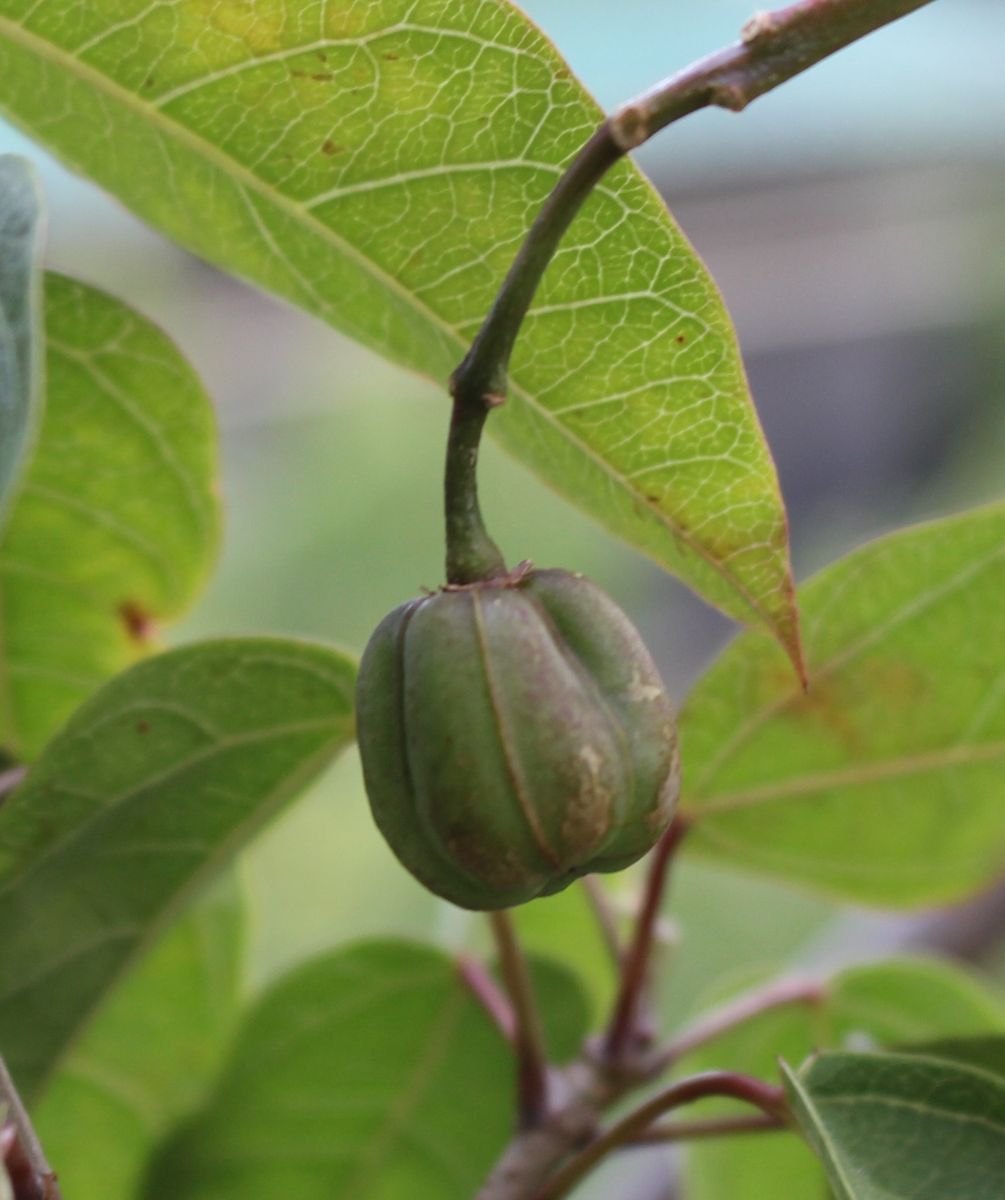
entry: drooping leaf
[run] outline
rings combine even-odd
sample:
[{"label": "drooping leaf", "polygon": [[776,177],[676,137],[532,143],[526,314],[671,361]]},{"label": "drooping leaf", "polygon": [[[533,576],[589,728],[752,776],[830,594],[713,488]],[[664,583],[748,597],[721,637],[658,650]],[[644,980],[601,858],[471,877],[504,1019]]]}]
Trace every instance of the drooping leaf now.
[{"label": "drooping leaf", "polygon": [[83,705],[48,747],[20,789],[0,809],[0,927],[5,931],[0,966],[0,1046],[21,1089],[34,1096],[109,989],[185,898],[290,797],[307,785],[352,735],[353,668],[344,656],[325,647],[276,639],[231,639],[192,645],[143,662],[117,677]]},{"label": "drooping leaf", "polygon": [[[846,969],[827,982],[824,1001],[813,1005],[793,1005],[767,1012],[706,1047],[681,1065],[686,1072],[722,1068],[773,1078],[779,1057],[798,1063],[818,1049],[897,1048],[904,1044],[950,1038],[964,1045],[990,1031],[1005,1032],[1005,1005],[975,978],[938,961],[903,959]],[[783,1179],[785,1200],[822,1200],[823,1187],[819,1165],[799,1139],[775,1135],[695,1144],[688,1152],[688,1200],[761,1200],[775,1191]]]},{"label": "drooping leaf", "polygon": [[217,544],[216,450],[212,413],[199,381],[171,342],[158,330],[119,301],[80,283],[50,273],[45,280],[47,339],[47,405],[38,443],[0,546],[0,742],[13,756],[32,759],[78,703],[110,676],[149,650],[156,622],[176,617],[186,608],[203,583]]},{"label": "drooping leaf", "polygon": [[1000,1200],[1005,1172],[1005,1079],[975,1069],[931,1058],[895,1055],[824,1054],[795,1073],[786,1068],[786,1083],[792,1108],[806,1137],[823,1164],[837,1200]]},{"label": "drooping leaf", "polygon": [[43,401],[41,340],[43,333],[40,309],[39,261],[41,252],[41,199],[31,163],[14,155],[0,155],[0,518],[6,511],[39,419],[39,410]]},{"label": "drooping leaf", "polygon": [[[97,0],[72,10],[20,0],[0,1],[0,108],[10,118],[192,251],[305,307],[394,359],[445,382],[488,308],[535,212],[602,115],[553,48],[515,7],[497,0],[354,0],[320,9],[289,0],[251,6],[237,0],[148,6],[145,0]],[[513,358],[511,401],[490,423],[506,445],[569,497],[740,620],[768,627],[796,656],[798,643],[784,515],[773,467],[750,402],[733,332],[715,287],[658,198],[633,166],[624,162],[596,189],[549,270]]]},{"label": "drooping leaf", "polygon": [[508,1047],[462,983],[454,964],[437,951],[403,942],[363,943],[304,965],[271,988],[248,1015],[232,1055],[207,1106],[165,1148],[152,1170],[144,1200],[219,1200],[239,1196],[244,1200],[329,1200],[337,1195],[367,1200],[470,1200],[511,1132],[513,1064]]},{"label": "drooping leaf", "polygon": [[57,1169],[63,1194],[76,1200],[134,1200],[152,1149],[177,1121],[187,1116],[204,1100],[228,1049],[238,1016],[243,918],[239,896],[232,885],[216,891],[173,925],[131,976],[112,993],[107,1004],[58,1071],[35,1113],[35,1125],[50,1160]]},{"label": "drooping leaf", "polygon": [[765,639],[743,635],[725,653],[691,695],[682,718],[685,808],[696,824],[688,841],[693,850],[857,901],[887,905],[933,904],[963,897],[999,876],[1005,858],[1005,577],[1005,505],[995,505],[885,536],[826,569],[801,590],[810,684],[805,694],[792,683],[784,661]]}]

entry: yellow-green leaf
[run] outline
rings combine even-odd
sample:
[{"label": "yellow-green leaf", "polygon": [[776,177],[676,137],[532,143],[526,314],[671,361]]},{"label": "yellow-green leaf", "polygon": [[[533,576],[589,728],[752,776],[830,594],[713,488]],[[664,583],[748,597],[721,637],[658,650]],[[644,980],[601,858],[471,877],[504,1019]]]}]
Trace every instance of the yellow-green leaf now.
[{"label": "yellow-green leaf", "polygon": [[181,615],[203,584],[217,546],[216,441],[212,412],[197,377],[169,340],[158,329],[117,300],[84,284],[51,274],[45,280],[47,340],[47,404],[38,442],[0,543],[0,746],[16,757],[32,759],[78,703],[113,674],[150,650],[156,623]]},{"label": "yellow-green leaf", "polygon": [[[72,7],[0,0],[0,111],[193,252],[318,314],[389,357],[445,382],[487,310],[536,210],[602,115],[551,45],[516,7],[498,0],[351,0],[323,7],[292,0],[190,0],[150,5],[144,0],[96,0]],[[740,620],[770,628],[797,658],[798,635],[788,561],[786,524],[775,472],[752,407],[733,331],[715,286],[656,194],[633,165],[622,162],[592,195],[547,274],[513,358],[511,400],[489,423],[509,448],[570,498]]]},{"label": "yellow-green leaf", "polygon": [[745,634],[732,645],[693,691],[682,716],[685,810],[695,823],[688,845],[695,851],[857,901],[885,905],[933,904],[963,897],[999,877],[1005,853],[1005,505],[998,504],[896,533],[864,547],[822,572],[801,589],[810,689],[804,694],[792,680],[783,658],[765,639]]}]

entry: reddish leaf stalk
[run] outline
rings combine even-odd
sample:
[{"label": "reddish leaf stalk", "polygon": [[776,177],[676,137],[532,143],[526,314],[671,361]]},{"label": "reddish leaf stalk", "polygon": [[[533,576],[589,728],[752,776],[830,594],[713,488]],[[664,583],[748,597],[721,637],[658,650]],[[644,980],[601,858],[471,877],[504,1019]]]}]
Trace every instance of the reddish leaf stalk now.
[{"label": "reddish leaf stalk", "polygon": [[517,1087],[519,1124],[521,1129],[528,1130],[540,1125],[548,1111],[548,1068],[542,1027],[528,968],[511,919],[505,911],[496,911],[488,914],[500,961],[500,967],[515,1015],[515,1032],[514,1045],[517,1061]]},{"label": "reddish leaf stalk", "polygon": [[603,1046],[603,1057],[608,1063],[615,1064],[632,1048],[637,1036],[639,1011],[650,972],[656,929],[664,897],[670,864],[686,833],[688,826],[686,820],[678,814],[654,850],[640,911],[637,919],[632,942],[625,956],[619,992]]},{"label": "reddish leaf stalk", "polygon": [[462,982],[496,1027],[505,1040],[513,1044],[516,1039],[516,1019],[513,1007],[492,976],[479,961],[468,955],[460,955],[457,960],[457,970]]},{"label": "reddish leaf stalk", "polygon": [[823,1003],[827,997],[827,989],[818,981],[797,978],[776,981],[765,987],[745,994],[705,1015],[674,1038],[658,1056],[655,1069],[661,1071],[671,1067],[689,1054],[727,1033],[767,1012],[784,1007],[803,1005],[814,1006]]},{"label": "reddish leaf stalk", "polygon": [[532,1200],[561,1200],[611,1151],[632,1141],[651,1127],[658,1118],[678,1108],[704,1098],[723,1097],[735,1099],[752,1105],[774,1121],[783,1121],[786,1111],[785,1093],[782,1088],[751,1077],[729,1072],[710,1072],[683,1080],[664,1090],[613,1126],[560,1168],[534,1196]]},{"label": "reddish leaf stalk", "polygon": [[786,1121],[780,1116],[774,1116],[764,1113],[712,1119],[674,1122],[670,1124],[658,1124],[632,1138],[624,1148],[663,1144],[785,1131],[788,1127]]},{"label": "reddish leaf stalk", "polygon": [[0,1109],[7,1122],[0,1131],[0,1150],[14,1190],[14,1200],[61,1200],[56,1174],[50,1167],[26,1110],[2,1057],[0,1057]]}]

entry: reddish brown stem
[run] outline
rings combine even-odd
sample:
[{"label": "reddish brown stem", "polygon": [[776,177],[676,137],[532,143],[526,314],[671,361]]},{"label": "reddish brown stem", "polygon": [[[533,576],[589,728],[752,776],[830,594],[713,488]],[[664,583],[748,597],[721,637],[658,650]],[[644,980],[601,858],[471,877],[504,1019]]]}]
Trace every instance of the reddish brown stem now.
[{"label": "reddish brown stem", "polygon": [[649,976],[656,926],[661,910],[670,864],[688,829],[687,821],[678,814],[655,848],[631,944],[624,958],[620,989],[603,1044],[603,1057],[608,1063],[616,1064],[632,1046],[638,1031],[638,1019],[641,1002]]},{"label": "reddish brown stem", "polygon": [[710,1072],[683,1080],[662,1091],[612,1127],[562,1166],[534,1196],[532,1200],[559,1200],[569,1194],[585,1175],[611,1151],[630,1142],[650,1128],[659,1117],[678,1108],[704,1098],[715,1097],[731,1098],[750,1104],[774,1120],[783,1121],[786,1110],[784,1090],[759,1079],[730,1072]]},{"label": "reddish brown stem", "polygon": [[784,1131],[788,1127],[783,1118],[761,1113],[755,1113],[750,1115],[656,1125],[632,1138],[624,1147],[661,1144]]},{"label": "reddish brown stem", "polygon": [[0,1110],[6,1123],[0,1131],[0,1150],[14,1190],[14,1200],[61,1200],[56,1174],[50,1167],[23,1103],[4,1062],[0,1056]]},{"label": "reddish brown stem", "polygon": [[462,982],[489,1017],[506,1041],[514,1043],[516,1039],[516,1017],[512,1006],[494,978],[478,960],[469,955],[463,954],[457,958],[457,970]]},{"label": "reddish brown stem", "polygon": [[595,875],[586,875],[579,881],[593,912],[603,941],[614,964],[619,967],[623,960],[624,950],[618,930],[616,916],[609,897],[600,879]]},{"label": "reddish brown stem", "polygon": [[655,1069],[661,1071],[671,1067],[687,1055],[762,1014],[778,1008],[799,1005],[813,1006],[823,1003],[827,996],[826,988],[818,981],[797,978],[775,981],[761,989],[746,993],[702,1016],[676,1036],[656,1058]]},{"label": "reddish brown stem", "polygon": [[496,911],[488,914],[500,961],[500,967],[515,1017],[514,1047],[517,1060],[517,1084],[519,1124],[524,1131],[540,1125],[547,1113],[548,1070],[541,1019],[535,999],[528,968],[511,919],[505,911]]}]

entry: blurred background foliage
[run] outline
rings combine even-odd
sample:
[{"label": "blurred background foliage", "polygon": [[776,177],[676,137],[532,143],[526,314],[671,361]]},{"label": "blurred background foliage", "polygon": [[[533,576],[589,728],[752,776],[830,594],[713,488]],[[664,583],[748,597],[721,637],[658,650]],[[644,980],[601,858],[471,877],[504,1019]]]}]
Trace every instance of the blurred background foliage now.
[{"label": "blurred background foliage", "polygon": [[[777,461],[790,513],[796,569],[800,578],[863,540],[899,525],[1000,497],[1005,483],[1005,160],[1005,77],[999,68],[1005,9],[991,0],[940,2],[838,56],[737,116],[703,112],[646,148],[641,159],[719,282],[739,330],[758,407]],[[223,440],[226,529],[222,560],[204,601],[170,640],[252,631],[313,635],[359,652],[377,619],[402,599],[441,582],[440,469],[448,406],[437,389],[380,361],[322,324],[221,276],[152,233],[91,186],[72,178],[12,130],[0,125],[0,151],[26,152],[42,166],[51,212],[48,263],[125,298],[168,330],[198,369],[217,405]],[[363,935],[405,933],[455,947],[481,943],[480,922],[425,894],[396,864],[372,828],[353,752],[247,852],[241,867],[252,907],[247,982],[252,989],[314,951]],[[993,959],[1005,905],[991,896],[960,921],[891,917],[841,909],[752,878],[686,863],[676,879],[665,1012],[676,1025],[701,1001],[760,967],[790,962],[817,967],[929,943]],[[489,523],[509,557],[582,570],[608,589],[639,623],[678,698],[733,631],[729,623],[559,500],[490,444],[484,453],[483,496]],[[602,105],[612,106],[697,56],[731,41],[750,12],[750,0],[621,0],[526,0],[525,9],[549,33]],[[559,955],[585,973],[598,1002],[609,985],[603,957],[578,891],[525,909],[521,920],[532,948]],[[617,883],[615,901],[628,906],[637,876]]]}]

